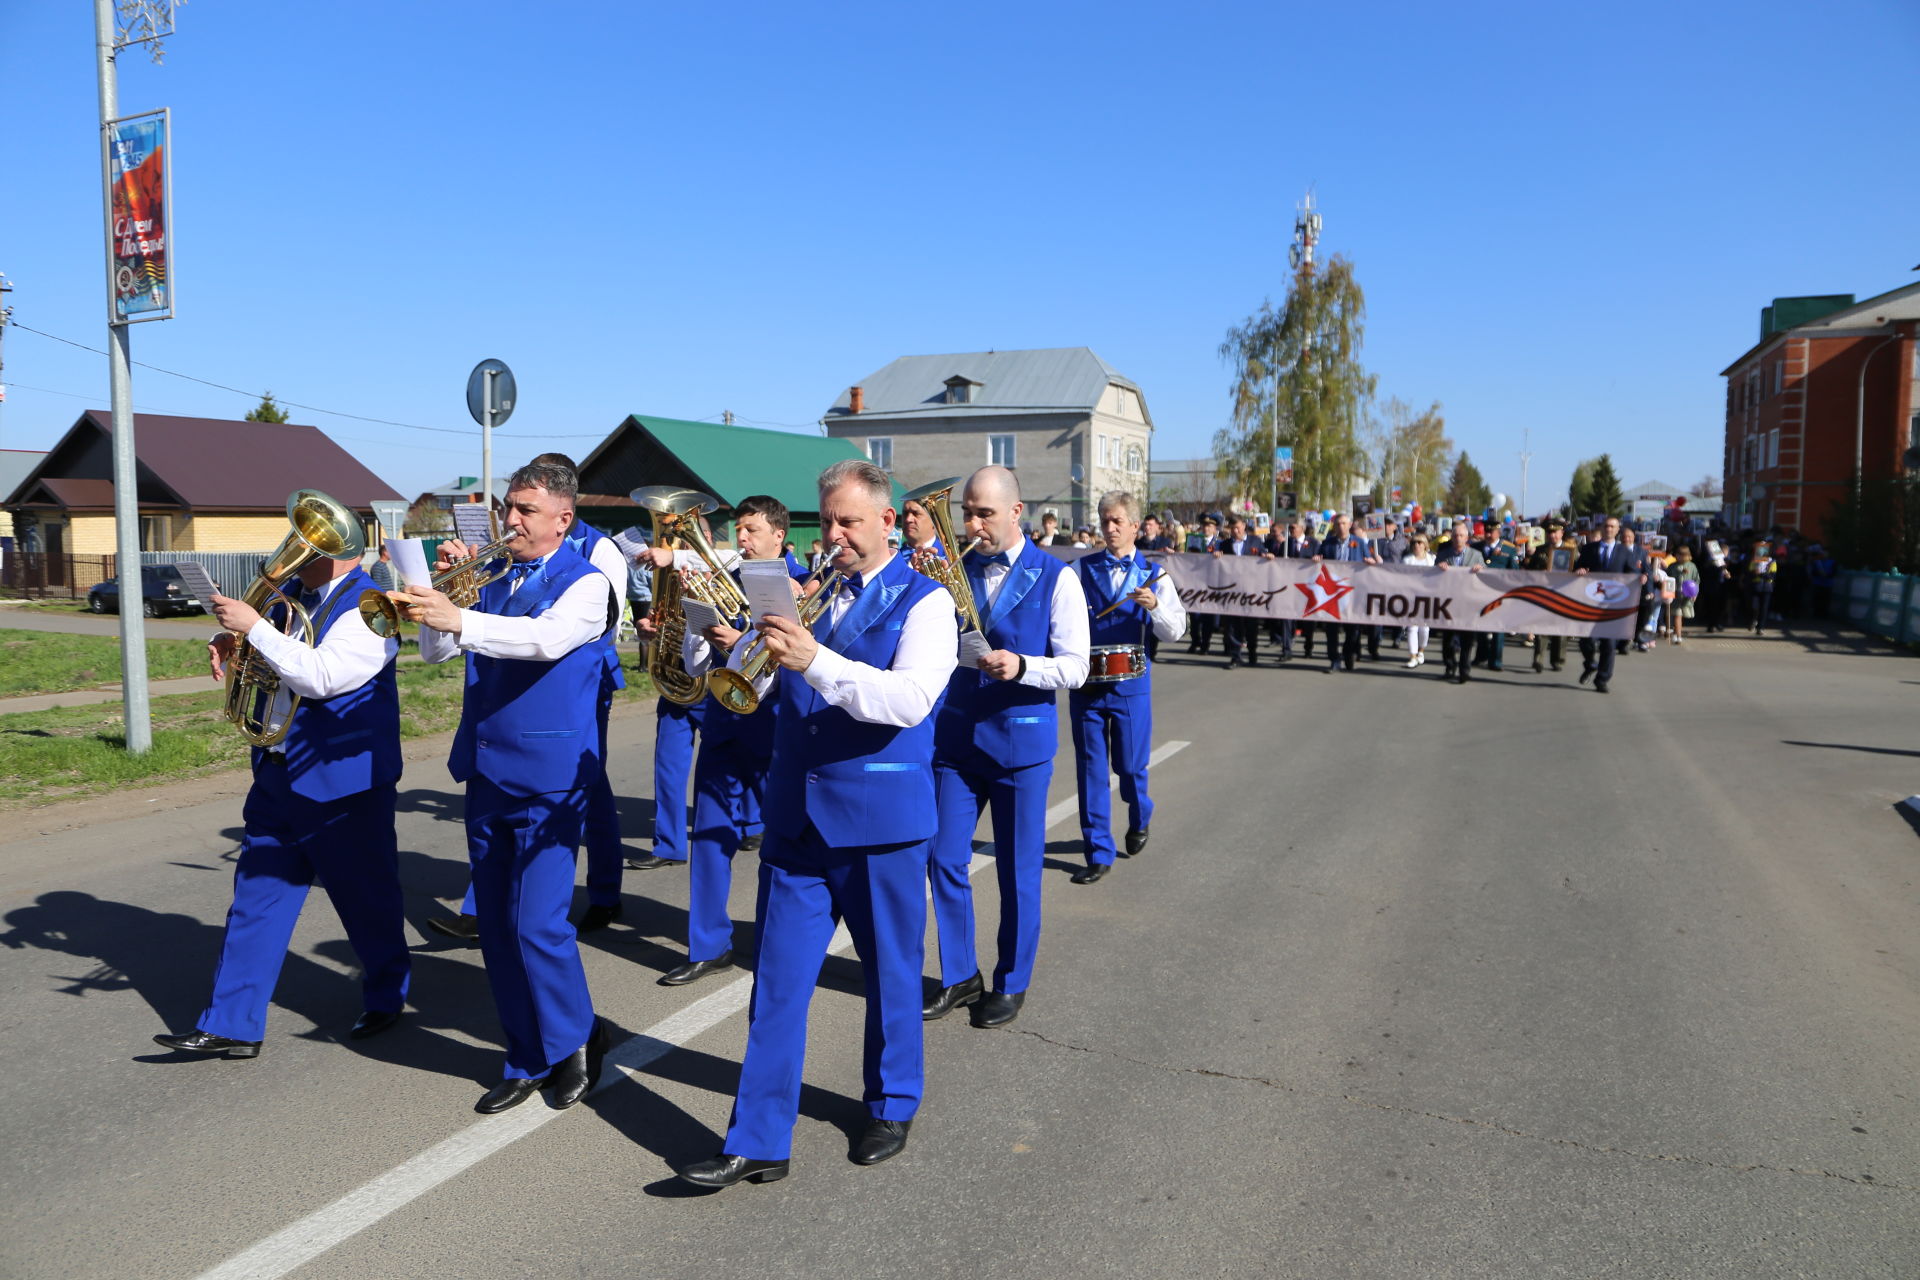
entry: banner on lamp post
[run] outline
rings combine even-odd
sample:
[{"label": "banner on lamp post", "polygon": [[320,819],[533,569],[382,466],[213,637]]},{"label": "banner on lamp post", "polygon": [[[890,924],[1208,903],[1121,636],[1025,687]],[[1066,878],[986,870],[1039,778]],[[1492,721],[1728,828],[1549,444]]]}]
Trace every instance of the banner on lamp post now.
[{"label": "banner on lamp post", "polygon": [[172,318],[174,301],[170,217],[170,113],[165,109],[107,122],[104,138],[110,195],[108,231],[111,270],[110,323],[117,324]]}]

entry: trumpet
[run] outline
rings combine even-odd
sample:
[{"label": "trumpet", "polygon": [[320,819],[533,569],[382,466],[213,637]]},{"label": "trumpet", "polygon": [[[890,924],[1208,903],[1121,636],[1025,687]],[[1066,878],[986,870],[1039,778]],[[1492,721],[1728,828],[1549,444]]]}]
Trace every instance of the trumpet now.
[{"label": "trumpet", "polygon": [[[930,550],[916,550],[909,559],[910,567],[944,585],[953,597],[955,609],[966,626],[984,634],[984,627],[969,581],[961,564],[962,559],[985,539],[975,536],[951,560],[932,554]],[[951,492],[962,478],[952,477],[917,488],[905,496],[902,502],[917,502],[928,514],[943,545],[952,549],[956,544],[949,508]]]},{"label": "trumpet", "polygon": [[[762,637],[757,636],[755,644],[743,659],[740,668],[720,667],[710,671],[707,677],[708,692],[724,709],[747,716],[757,710],[764,700],[754,686],[773,659]],[[827,609],[844,576],[843,570],[834,569],[822,579],[823,566],[811,575],[802,590],[818,587],[811,596],[803,596],[798,608],[801,625],[811,628]],[[775,666],[772,674],[777,678],[779,669]]]},{"label": "trumpet", "polygon": [[[497,539],[431,577],[428,586],[444,592],[455,607],[472,608],[484,587],[504,576],[512,562],[507,545],[520,536],[520,530],[509,528]],[[391,596],[404,594],[369,590],[363,592],[358,604],[360,616],[370,630],[383,639],[397,634],[400,618],[399,607]]]}]

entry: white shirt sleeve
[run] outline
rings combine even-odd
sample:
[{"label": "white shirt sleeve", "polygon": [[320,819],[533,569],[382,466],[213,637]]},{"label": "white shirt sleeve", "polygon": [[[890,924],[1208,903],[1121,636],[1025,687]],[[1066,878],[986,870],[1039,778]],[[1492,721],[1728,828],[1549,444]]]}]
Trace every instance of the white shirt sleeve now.
[{"label": "white shirt sleeve", "polygon": [[1053,656],[1025,655],[1027,669],[1017,682],[1027,687],[1042,689],[1077,688],[1084,684],[1089,670],[1090,636],[1090,614],[1078,573],[1069,568],[1056,577],[1050,605],[1050,637]]},{"label": "white shirt sleeve", "polygon": [[957,619],[948,591],[932,591],[909,610],[891,666],[884,669],[849,659],[822,644],[803,677],[827,702],[863,722],[909,728],[923,721],[945,689],[957,663],[958,636]]},{"label": "white shirt sleeve", "polygon": [[617,545],[609,537],[603,537],[597,541],[589,558],[590,563],[606,576],[612,598],[612,606],[616,611],[624,607],[624,585],[627,581],[628,561]]},{"label": "white shirt sleeve", "polygon": [[1163,642],[1177,641],[1184,633],[1187,626],[1187,612],[1169,576],[1164,576],[1150,588],[1159,602],[1150,612],[1153,633]]},{"label": "white shirt sleeve", "polygon": [[598,639],[608,627],[608,588],[603,574],[593,573],[576,580],[546,612],[534,617],[510,617],[469,610],[461,610],[462,629],[457,638],[423,628],[421,634],[422,655],[429,662],[445,661],[457,649],[497,658],[543,661],[556,661],[580,646]]},{"label": "white shirt sleeve", "polygon": [[[311,647],[282,633],[264,619],[247,631],[247,640],[282,678],[284,687],[302,698],[322,699],[353,691],[378,674],[398,654],[398,638],[383,639],[373,633],[357,613],[358,598],[338,601],[340,613],[319,644]],[[332,601],[331,594],[319,607],[325,610]]]}]

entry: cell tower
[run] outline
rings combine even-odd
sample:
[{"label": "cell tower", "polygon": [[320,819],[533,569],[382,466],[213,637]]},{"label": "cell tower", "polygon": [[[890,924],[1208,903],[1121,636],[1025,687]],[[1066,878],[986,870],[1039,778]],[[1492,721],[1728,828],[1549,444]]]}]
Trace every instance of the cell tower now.
[{"label": "cell tower", "polygon": [[1290,263],[1296,271],[1304,269],[1311,270],[1314,263],[1314,253],[1322,228],[1322,219],[1315,206],[1314,194],[1311,187],[1297,207],[1293,243],[1290,249]]}]

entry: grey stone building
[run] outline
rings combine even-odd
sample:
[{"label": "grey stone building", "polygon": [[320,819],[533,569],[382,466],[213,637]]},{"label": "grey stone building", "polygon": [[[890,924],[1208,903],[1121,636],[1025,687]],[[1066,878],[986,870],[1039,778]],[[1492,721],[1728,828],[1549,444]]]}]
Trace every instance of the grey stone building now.
[{"label": "grey stone building", "polygon": [[949,476],[963,476],[989,462],[1010,466],[1019,478],[1027,518],[1037,528],[1042,514],[1052,510],[1066,529],[1094,522],[1094,505],[1102,492],[1121,488],[1147,498],[1152,420],[1139,387],[1084,347],[901,357],[844,391],[820,420],[831,437],[848,440],[908,489]]}]

